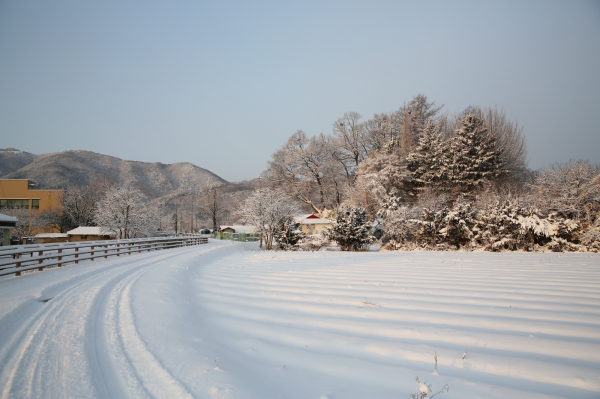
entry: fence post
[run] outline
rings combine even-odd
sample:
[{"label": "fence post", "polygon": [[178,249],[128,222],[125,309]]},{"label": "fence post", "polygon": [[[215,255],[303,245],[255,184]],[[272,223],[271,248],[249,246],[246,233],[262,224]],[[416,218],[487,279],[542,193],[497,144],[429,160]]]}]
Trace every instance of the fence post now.
[{"label": "fence post", "polygon": [[105,255],[104,257],[106,260],[107,256],[107,249],[108,245],[104,245],[105,249]]},{"label": "fence post", "polygon": [[[39,251],[39,256],[42,256],[43,255],[43,251]],[[38,267],[38,271],[42,271],[43,269],[43,267]],[[38,262],[38,264],[43,264],[41,263],[43,262],[41,258]]]},{"label": "fence post", "polygon": [[75,259],[75,264],[78,264],[78,259],[77,261],[78,256],[79,256],[77,252],[78,252],[79,248],[77,246],[75,249],[76,254],[75,255],[76,261]]},{"label": "fence post", "polygon": [[[61,252],[62,254],[62,249],[59,249],[58,252],[59,256],[58,257],[58,261],[60,262],[62,260],[62,256],[60,256]],[[58,262],[57,267],[62,267],[62,263],[59,263]]]},{"label": "fence post", "polygon": [[119,254],[120,248],[120,244],[115,245],[117,246],[117,251],[116,249],[117,255],[117,257],[121,255]]}]

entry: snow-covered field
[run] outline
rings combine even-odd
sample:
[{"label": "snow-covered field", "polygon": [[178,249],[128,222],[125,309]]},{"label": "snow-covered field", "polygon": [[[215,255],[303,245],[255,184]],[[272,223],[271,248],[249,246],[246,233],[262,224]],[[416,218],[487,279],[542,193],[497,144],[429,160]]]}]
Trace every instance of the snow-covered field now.
[{"label": "snow-covered field", "polygon": [[[340,252],[258,252],[256,244],[211,241],[206,245],[147,253],[40,272],[0,280],[0,398],[330,398],[407,398],[418,391],[416,377],[438,389],[448,383],[451,389],[439,398],[600,398],[600,255],[592,254],[393,252],[344,253]],[[434,373],[434,353],[439,365]]]}]

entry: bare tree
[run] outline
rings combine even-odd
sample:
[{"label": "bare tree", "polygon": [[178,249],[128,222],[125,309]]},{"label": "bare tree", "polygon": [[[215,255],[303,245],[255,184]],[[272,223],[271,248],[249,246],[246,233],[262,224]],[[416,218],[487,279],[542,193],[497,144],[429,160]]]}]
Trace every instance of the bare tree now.
[{"label": "bare tree", "polygon": [[362,161],[366,158],[370,148],[370,143],[366,138],[364,123],[360,123],[361,115],[355,112],[344,113],[344,116],[336,121],[333,126],[333,132],[336,139],[336,147],[338,148],[333,155],[337,161],[341,164],[345,171],[348,180],[354,180],[354,171]]},{"label": "bare tree", "polygon": [[309,138],[303,131],[299,130],[291,136],[288,140],[273,156],[272,161],[269,161],[269,168],[262,174],[266,179],[268,186],[281,188],[287,193],[310,207],[314,212],[318,213],[327,208],[331,209],[342,200],[343,187],[346,180],[343,173],[353,173],[348,170],[344,172],[341,163],[337,162],[331,154],[336,150],[333,141],[323,134]]},{"label": "bare tree", "polygon": [[204,208],[200,211],[200,215],[205,219],[209,219],[213,227],[213,231],[216,231],[218,229],[220,220],[223,215],[224,210],[224,205],[221,200],[220,195],[216,186],[212,186],[204,195]]},{"label": "bare tree", "polygon": [[109,190],[115,187],[114,183],[106,177],[98,174],[90,183],[82,186],[71,186],[64,190],[61,197],[61,202],[62,212],[71,219],[75,226],[95,226],[94,217],[96,208],[98,201],[102,199]]},{"label": "bare tree", "polygon": [[17,222],[15,228],[10,230],[10,234],[11,238],[21,242],[23,238],[32,239],[33,237],[33,231],[39,227],[40,220],[34,212],[34,211],[25,207],[17,206],[7,206],[0,208],[0,213],[17,218]]},{"label": "bare tree", "polygon": [[144,204],[145,196],[135,189],[129,186],[125,186],[120,188],[116,187],[109,189],[105,196],[98,203],[95,212],[94,222],[106,233],[116,233],[118,237],[122,239],[153,236],[158,229],[158,225],[160,217],[157,209]]},{"label": "bare tree", "polygon": [[375,151],[382,151],[385,145],[393,140],[398,140],[401,157],[405,157],[415,148],[419,141],[427,124],[432,120],[445,134],[447,116],[439,113],[444,106],[436,106],[434,102],[429,102],[426,96],[422,94],[417,94],[409,103],[402,106],[396,111],[386,114],[377,114],[370,120],[362,124],[363,130],[365,146],[369,154]]},{"label": "bare tree", "polygon": [[579,160],[571,160],[565,163],[556,163],[541,171],[534,183],[532,201],[546,213],[554,212],[572,219],[581,220],[585,223],[591,224],[595,221],[600,210],[600,167],[592,165],[587,161]]},{"label": "bare tree", "polygon": [[255,227],[258,233],[262,234],[265,240],[265,245],[267,250],[272,249],[274,239],[276,235],[282,233],[282,229],[287,228],[287,222],[297,214],[298,210],[293,199],[280,189],[265,188],[259,192],[255,192],[248,197],[239,211],[240,216],[245,223]]},{"label": "bare tree", "polygon": [[61,208],[55,207],[43,210],[37,215],[39,228],[45,231],[58,231],[62,233],[67,231],[73,227],[70,218],[63,213]]}]

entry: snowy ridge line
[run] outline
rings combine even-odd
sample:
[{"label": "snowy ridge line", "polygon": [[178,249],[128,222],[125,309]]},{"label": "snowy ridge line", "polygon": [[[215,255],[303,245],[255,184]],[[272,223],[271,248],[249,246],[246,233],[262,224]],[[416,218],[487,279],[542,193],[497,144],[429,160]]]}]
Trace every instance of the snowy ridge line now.
[{"label": "snowy ridge line", "polygon": [[[99,258],[107,258],[111,256],[130,255],[134,253],[203,244],[208,242],[207,237],[192,236],[194,237],[170,238],[158,238],[127,240],[92,241],[72,246],[65,246],[69,251],[63,253],[63,248],[56,248],[56,244],[48,244],[48,253],[44,256],[45,246],[37,246],[29,248],[12,249],[2,255],[11,255],[12,259],[6,257],[0,260],[0,276],[14,274],[19,277],[23,271],[37,270],[41,272],[44,268],[55,267],[61,267],[70,263],[77,264],[81,261],[93,261]],[[27,258],[22,257],[29,254]],[[38,251],[38,255],[33,254]]]},{"label": "snowy ridge line", "polygon": [[[140,366],[140,362],[146,362],[153,354],[143,351],[143,339],[137,335],[135,315],[131,312],[132,288],[150,270],[165,268],[165,262],[197,254],[198,248],[184,247],[176,250],[154,253],[145,253],[135,257],[85,264],[78,268],[65,268],[50,274],[35,274],[10,282],[0,282],[0,306],[10,304],[5,299],[20,295],[24,296],[24,300],[13,301],[14,307],[0,318],[0,398],[35,397],[61,398],[66,397],[106,398],[121,397],[185,397],[185,390],[175,378],[165,379],[166,370],[160,371],[158,362]],[[149,390],[152,381],[165,389]]]}]

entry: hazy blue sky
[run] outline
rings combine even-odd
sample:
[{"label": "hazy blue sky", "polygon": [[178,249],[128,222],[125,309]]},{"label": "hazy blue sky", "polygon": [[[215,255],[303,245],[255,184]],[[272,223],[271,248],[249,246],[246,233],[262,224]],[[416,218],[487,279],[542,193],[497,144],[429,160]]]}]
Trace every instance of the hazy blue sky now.
[{"label": "hazy blue sky", "polygon": [[420,92],[453,114],[472,104],[503,107],[508,117],[524,126],[529,149],[530,166],[535,168],[571,158],[583,158],[600,164],[600,1],[293,1],[92,1],[36,1],[0,0],[0,147],[12,147],[38,154],[78,148],[138,161],[171,163],[187,161],[208,169],[231,181],[255,177],[264,170],[272,154],[298,128],[310,134],[330,133],[333,122],[347,111],[357,111],[367,120],[377,113],[394,111]]}]

